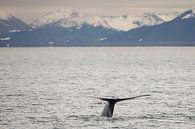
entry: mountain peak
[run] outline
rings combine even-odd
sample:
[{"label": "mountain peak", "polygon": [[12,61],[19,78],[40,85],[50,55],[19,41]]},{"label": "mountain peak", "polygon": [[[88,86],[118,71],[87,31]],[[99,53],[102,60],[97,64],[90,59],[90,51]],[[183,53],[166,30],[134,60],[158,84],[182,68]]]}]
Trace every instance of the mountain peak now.
[{"label": "mountain peak", "polygon": [[40,18],[35,20],[31,25],[33,28],[44,26],[49,24],[54,23],[63,19],[63,18],[76,17],[80,16],[81,15],[78,11],[71,9],[67,9],[65,10],[57,10],[53,12],[46,13],[44,16]]},{"label": "mountain peak", "polygon": [[12,15],[7,12],[3,11],[0,10],[0,20],[8,20],[12,17],[14,17]]},{"label": "mountain peak", "polygon": [[187,10],[180,14],[175,18],[175,20],[182,19],[191,18],[195,17],[195,12],[194,14],[193,9],[188,9],[190,10]]}]

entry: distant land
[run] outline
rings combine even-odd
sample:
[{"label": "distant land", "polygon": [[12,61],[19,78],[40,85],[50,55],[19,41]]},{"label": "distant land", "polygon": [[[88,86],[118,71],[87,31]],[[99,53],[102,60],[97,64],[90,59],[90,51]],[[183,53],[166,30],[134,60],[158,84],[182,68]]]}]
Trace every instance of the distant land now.
[{"label": "distant land", "polygon": [[53,46],[195,46],[195,14],[193,10],[190,9],[181,13],[146,13],[130,15],[116,16],[87,16],[78,12],[69,10],[63,12],[58,10],[56,12],[48,13],[42,17],[34,21],[30,24],[27,24],[20,19],[10,14],[4,12],[0,12],[0,47],[37,47],[44,46],[42,47]]}]

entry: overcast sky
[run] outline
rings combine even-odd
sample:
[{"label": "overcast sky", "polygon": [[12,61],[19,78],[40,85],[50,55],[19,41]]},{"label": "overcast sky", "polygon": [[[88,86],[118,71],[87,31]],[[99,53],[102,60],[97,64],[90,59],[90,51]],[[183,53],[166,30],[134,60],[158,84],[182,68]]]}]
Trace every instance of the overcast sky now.
[{"label": "overcast sky", "polygon": [[195,0],[0,0],[0,10],[6,11],[20,18],[29,23],[45,14],[45,13],[57,10],[70,9],[77,9],[82,12],[89,15],[119,15],[128,14],[134,12],[156,12],[167,11],[181,11],[192,8],[195,8]]}]

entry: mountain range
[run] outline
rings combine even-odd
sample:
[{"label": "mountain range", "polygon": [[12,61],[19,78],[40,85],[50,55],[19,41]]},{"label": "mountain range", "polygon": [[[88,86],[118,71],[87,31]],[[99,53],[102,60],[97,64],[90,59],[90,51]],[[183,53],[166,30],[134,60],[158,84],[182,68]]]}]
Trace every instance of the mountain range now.
[{"label": "mountain range", "polygon": [[32,46],[190,46],[195,46],[195,14],[192,10],[188,10],[181,13],[141,13],[129,15],[117,16],[87,16],[79,12],[72,10],[61,11],[57,10],[57,11],[45,14],[44,16],[34,21],[30,24],[25,24],[22,20],[4,12],[0,12],[0,47],[11,46],[15,47]]}]

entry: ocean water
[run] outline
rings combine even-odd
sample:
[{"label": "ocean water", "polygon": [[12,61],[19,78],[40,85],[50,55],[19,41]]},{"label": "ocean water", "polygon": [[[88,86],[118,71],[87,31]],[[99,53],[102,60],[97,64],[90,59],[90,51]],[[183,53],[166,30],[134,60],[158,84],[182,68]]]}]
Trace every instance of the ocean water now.
[{"label": "ocean water", "polygon": [[[94,48],[90,48],[0,48],[0,129],[83,129],[149,129],[191,129],[195,128],[195,47],[136,47],[116,48],[118,47]],[[120,98],[127,97],[131,97],[144,94],[149,94],[152,96],[116,103],[113,118],[107,118],[101,117],[101,113],[105,104],[106,103],[98,99],[98,97],[116,97]]]}]

